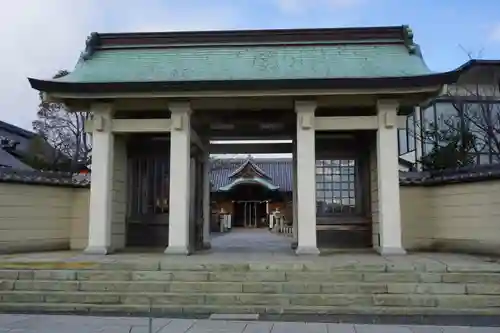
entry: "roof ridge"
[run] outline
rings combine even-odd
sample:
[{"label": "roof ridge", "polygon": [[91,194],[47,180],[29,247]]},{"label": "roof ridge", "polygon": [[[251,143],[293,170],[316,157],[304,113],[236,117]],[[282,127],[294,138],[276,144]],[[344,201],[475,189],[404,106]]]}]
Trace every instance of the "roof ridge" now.
[{"label": "roof ridge", "polygon": [[229,175],[230,178],[233,177],[243,170],[247,165],[251,164],[251,165],[257,172],[258,173],[265,177],[270,178],[268,174],[252,161],[252,156],[250,155],[248,155],[246,160],[235,170]]},{"label": "roof ridge", "polygon": [[33,132],[22,128],[18,126],[5,122],[0,120],[0,128],[1,128],[19,135],[30,138],[36,136],[36,133]]},{"label": "roof ridge", "polygon": [[101,33],[93,32],[87,37],[85,50],[80,57],[84,60],[90,59],[95,51],[102,48],[122,46],[121,47],[161,45],[166,46],[189,44],[193,46],[211,45],[229,45],[233,43],[242,43],[252,45],[259,45],[267,43],[335,42],[343,43],[365,41],[381,41],[402,43],[408,46],[413,44],[413,33],[407,25],[394,26],[351,27],[331,28],[283,29],[222,30],[202,31],[180,31],[146,32]]}]

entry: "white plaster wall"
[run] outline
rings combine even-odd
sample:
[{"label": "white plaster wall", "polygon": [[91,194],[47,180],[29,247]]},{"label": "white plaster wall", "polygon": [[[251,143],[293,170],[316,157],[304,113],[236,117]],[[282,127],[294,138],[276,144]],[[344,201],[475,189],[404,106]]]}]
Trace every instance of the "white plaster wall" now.
[{"label": "white plaster wall", "polygon": [[89,189],[58,186],[52,186],[32,184],[0,183],[0,253],[6,253],[51,250],[65,250],[71,248],[84,249],[87,244],[86,238],[88,233],[88,207]]},{"label": "white plaster wall", "polygon": [[438,250],[480,253],[491,253],[500,254],[500,179],[480,182],[443,185],[428,187],[401,186],[401,198],[403,237],[404,246],[410,250]]}]

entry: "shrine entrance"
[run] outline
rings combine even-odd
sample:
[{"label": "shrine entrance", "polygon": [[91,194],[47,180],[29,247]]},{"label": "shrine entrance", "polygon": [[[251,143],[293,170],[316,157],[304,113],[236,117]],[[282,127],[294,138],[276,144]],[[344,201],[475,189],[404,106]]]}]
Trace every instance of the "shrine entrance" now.
[{"label": "shrine entrance", "polygon": [[[294,248],[299,255],[317,255],[324,243],[336,245],[349,234],[359,234],[359,244],[372,247],[383,254],[403,254],[398,155],[398,128],[417,105],[440,94],[444,84],[453,83],[467,67],[444,73],[431,72],[426,66],[418,45],[413,42],[413,31],[406,26],[338,29],[321,29],[92,34],[86,42],[86,48],[75,70],[63,77],[47,80],[29,78],[31,86],[42,93],[46,102],[61,102],[74,111],[92,113],[92,120],[85,123],[85,130],[92,133],[92,179],[89,203],[87,254],[108,254],[134,244],[158,244],[168,254],[189,255],[199,248],[210,249],[211,205],[219,197],[218,213],[227,215],[234,201],[262,201],[274,196],[281,196],[269,210],[290,215]],[[237,169],[211,164],[210,154],[215,154],[213,140],[291,140],[285,152],[293,155],[287,166],[288,173],[247,162]],[[251,185],[266,195],[256,197],[235,197],[231,195]],[[161,139],[154,142],[137,140],[136,134]],[[264,145],[268,153],[277,153],[272,145]],[[250,219],[257,216],[255,204]]]},{"label": "shrine entrance", "polygon": [[255,228],[263,228],[267,226],[267,222],[266,203],[265,201],[235,201],[234,204],[234,227]]}]

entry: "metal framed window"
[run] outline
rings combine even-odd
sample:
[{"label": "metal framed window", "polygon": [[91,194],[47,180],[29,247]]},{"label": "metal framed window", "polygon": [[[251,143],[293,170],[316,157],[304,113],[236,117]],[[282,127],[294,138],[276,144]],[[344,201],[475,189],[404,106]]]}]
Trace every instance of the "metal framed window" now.
[{"label": "metal framed window", "polygon": [[398,141],[399,157],[409,162],[414,163],[417,161],[417,152],[416,148],[418,143],[416,132],[417,134],[417,128],[415,118],[415,109],[406,117],[405,128],[398,128]]},{"label": "metal framed window", "polygon": [[317,207],[316,212],[317,216],[326,216],[344,213],[355,213],[356,201],[356,159],[318,159],[316,162],[316,199]]},{"label": "metal framed window", "polygon": [[462,100],[441,98],[435,101],[426,107],[421,109],[421,120],[417,127],[420,127],[418,134],[421,134],[416,139],[421,146],[423,155],[430,153],[434,147],[446,143],[440,136],[444,133],[455,133],[463,137],[467,132],[473,135],[474,139],[474,147],[470,153],[476,164],[500,163],[500,101],[495,101],[467,99],[460,99]]},{"label": "metal framed window", "polygon": [[406,154],[415,150],[416,143],[415,138],[415,129],[414,114],[412,113],[406,117],[406,121],[405,128],[398,129],[398,140],[399,154],[402,155]]}]

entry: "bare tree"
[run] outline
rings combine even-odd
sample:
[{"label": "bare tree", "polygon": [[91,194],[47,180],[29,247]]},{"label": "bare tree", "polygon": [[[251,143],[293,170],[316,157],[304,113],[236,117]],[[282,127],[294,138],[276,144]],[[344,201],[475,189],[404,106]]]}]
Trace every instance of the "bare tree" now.
[{"label": "bare tree", "polygon": [[[91,139],[90,134],[86,133],[84,129],[84,122],[92,116],[89,112],[69,112],[63,103],[46,102],[41,98],[37,115],[38,119],[32,122],[33,129],[41,136],[55,149],[53,158],[54,164],[67,163],[69,160],[71,171],[75,171],[77,167],[83,165],[88,166],[91,161]],[[69,71],[61,70],[53,78],[59,78],[68,75]]]}]

